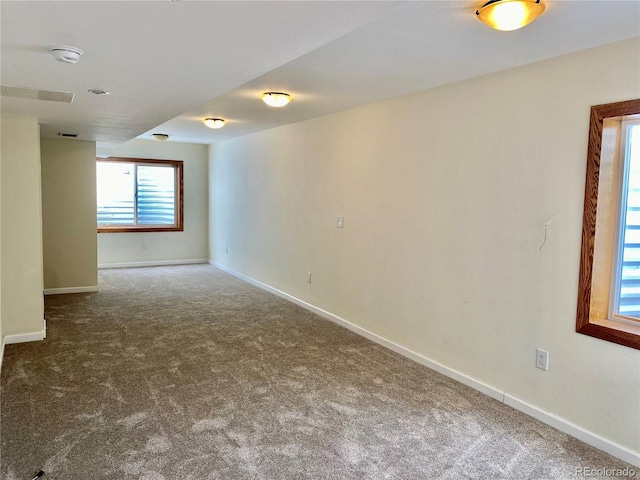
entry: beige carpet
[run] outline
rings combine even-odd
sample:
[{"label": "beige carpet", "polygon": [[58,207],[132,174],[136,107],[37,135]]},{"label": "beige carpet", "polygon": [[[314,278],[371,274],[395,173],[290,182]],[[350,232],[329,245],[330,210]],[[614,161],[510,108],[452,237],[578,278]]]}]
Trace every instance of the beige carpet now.
[{"label": "beige carpet", "polygon": [[475,391],[385,349],[311,313],[207,265],[100,271],[100,293],[46,297],[48,336],[45,341],[6,346],[1,385],[1,477],[8,480],[29,480],[41,468],[45,470],[44,480],[117,479],[267,479],[577,479],[576,468],[621,469],[630,466]]}]

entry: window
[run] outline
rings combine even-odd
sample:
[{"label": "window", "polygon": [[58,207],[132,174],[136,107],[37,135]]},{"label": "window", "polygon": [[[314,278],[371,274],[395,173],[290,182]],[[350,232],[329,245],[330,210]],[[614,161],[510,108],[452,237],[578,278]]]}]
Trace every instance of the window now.
[{"label": "window", "polygon": [[96,167],[97,187],[97,224],[99,233],[166,231],[183,231],[183,161],[122,158],[98,159]]},{"label": "window", "polygon": [[640,120],[633,121],[621,121],[620,126],[621,176],[619,184],[620,212],[618,216],[619,223],[617,230],[618,236],[615,263],[615,271],[611,302],[611,316],[623,320],[640,321]]},{"label": "window", "polygon": [[640,99],[592,107],[587,162],[581,257],[576,328],[577,332],[635,348],[640,349]]}]

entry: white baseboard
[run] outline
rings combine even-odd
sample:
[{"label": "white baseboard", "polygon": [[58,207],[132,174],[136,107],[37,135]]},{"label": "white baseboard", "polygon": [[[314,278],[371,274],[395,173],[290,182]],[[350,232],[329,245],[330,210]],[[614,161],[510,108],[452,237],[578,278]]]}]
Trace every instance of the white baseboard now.
[{"label": "white baseboard", "polygon": [[98,269],[120,268],[143,267],[158,266],[179,265],[200,264],[204,264],[208,263],[208,259],[189,259],[185,260],[174,260],[154,261],[132,262],[118,263],[114,263],[98,264]]},{"label": "white baseboard", "polygon": [[43,321],[43,330],[38,332],[33,332],[21,334],[5,335],[3,340],[5,345],[20,343],[35,341],[40,341],[46,339],[46,321]]},{"label": "white baseboard", "polygon": [[70,287],[56,288],[44,289],[44,295],[70,294],[74,293],[78,293],[97,292],[98,290],[98,286],[85,286],[83,287]]},{"label": "white baseboard", "polygon": [[563,418],[527,403],[495,387],[486,384],[476,379],[411,350],[352,323],[342,318],[268,285],[233,270],[210,259],[208,263],[247,282],[290,301],[385,347],[481,392],[520,411],[588,444],[637,467],[640,467],[640,453],[636,452],[582,428]]},{"label": "white baseboard", "polygon": [[430,368],[473,388],[501,402],[504,402],[504,393],[496,388],[481,382],[453,369],[393,342],[383,337],[350,322],[340,317],[263,283],[239,273],[213,261],[209,261],[210,264],[256,286],[275,294],[309,310],[360,335]]},{"label": "white baseboard", "polygon": [[552,413],[543,410],[527,403],[506,393],[504,403],[559,430],[584,442],[608,453],[635,466],[640,467],[640,454],[609,440],[602,437]]},{"label": "white baseboard", "polygon": [[1,336],[0,341],[0,372],[1,374],[3,360],[5,345],[5,340],[4,336]]}]

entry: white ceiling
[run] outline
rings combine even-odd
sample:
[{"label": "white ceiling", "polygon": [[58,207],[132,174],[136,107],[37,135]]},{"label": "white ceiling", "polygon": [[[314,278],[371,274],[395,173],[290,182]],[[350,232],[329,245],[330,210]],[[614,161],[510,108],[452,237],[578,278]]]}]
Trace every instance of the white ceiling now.
[{"label": "white ceiling", "polygon": [[[176,141],[206,144],[445,84],[640,35],[640,0],[614,1],[548,1],[546,14],[522,30],[506,32],[493,31],[476,20],[474,12],[481,2],[465,0],[402,2],[281,1],[271,2],[134,1],[98,1],[30,2],[0,1],[1,27],[1,85],[73,92],[77,93],[73,104],[1,97],[1,112],[36,115],[44,136],[55,136],[59,132],[78,133],[80,139],[97,140],[100,154],[109,154],[110,148],[136,137],[149,139],[152,132],[167,133]],[[75,45],[86,52],[75,65],[57,63],[48,52],[51,45]],[[290,92],[296,100],[283,109],[269,108],[259,100],[260,93],[270,90]],[[209,130],[200,121],[209,116],[226,118],[229,123],[221,130]],[[86,91],[92,87],[111,91],[109,96],[95,96]]]}]

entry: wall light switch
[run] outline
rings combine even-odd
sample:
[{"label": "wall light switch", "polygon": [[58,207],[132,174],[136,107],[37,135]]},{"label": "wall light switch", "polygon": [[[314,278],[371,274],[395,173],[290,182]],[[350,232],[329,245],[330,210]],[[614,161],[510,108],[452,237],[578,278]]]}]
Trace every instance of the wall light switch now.
[{"label": "wall light switch", "polygon": [[336,224],[337,228],[343,228],[344,226],[344,217],[342,216],[337,216],[336,220]]},{"label": "wall light switch", "polygon": [[307,283],[311,283],[311,272],[307,272]]},{"label": "wall light switch", "polygon": [[147,242],[143,242],[142,245],[142,249],[144,250],[148,250],[148,244]]}]

